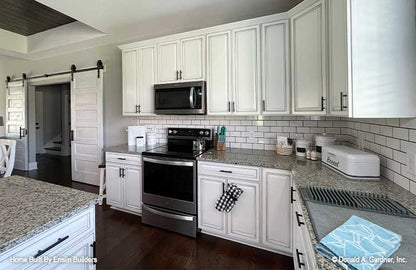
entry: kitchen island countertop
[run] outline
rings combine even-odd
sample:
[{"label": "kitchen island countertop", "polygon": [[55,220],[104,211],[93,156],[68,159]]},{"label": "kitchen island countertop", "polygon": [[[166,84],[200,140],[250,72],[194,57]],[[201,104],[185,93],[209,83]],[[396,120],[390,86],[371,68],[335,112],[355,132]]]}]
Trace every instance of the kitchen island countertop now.
[{"label": "kitchen island countertop", "polygon": [[[198,161],[212,162],[268,168],[287,170],[291,171],[294,176],[294,182],[297,190],[302,186],[306,186],[310,185],[364,192],[383,194],[401,203],[411,211],[416,214],[416,195],[412,193],[391,181],[384,178],[377,180],[351,180],[325,166],[319,161],[312,161],[297,157],[295,155],[287,156],[279,156],[275,151],[261,150],[239,149],[227,148],[226,151],[219,151],[212,149],[198,157]],[[310,234],[312,242],[314,246],[318,243],[311,222],[305,203],[301,200],[301,205],[308,230]],[[319,254],[315,252],[317,264],[320,269],[327,269],[334,270],[340,268]],[[302,198],[297,191],[298,198]]]},{"label": "kitchen island countertop", "polygon": [[0,179],[0,254],[58,224],[90,207],[98,202],[98,195],[74,189],[19,176],[13,176]]}]

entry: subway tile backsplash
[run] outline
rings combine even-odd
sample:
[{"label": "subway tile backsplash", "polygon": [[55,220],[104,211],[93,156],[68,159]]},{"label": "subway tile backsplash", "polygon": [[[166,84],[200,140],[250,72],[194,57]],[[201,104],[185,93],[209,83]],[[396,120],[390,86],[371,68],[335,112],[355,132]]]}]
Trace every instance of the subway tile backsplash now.
[{"label": "subway tile backsplash", "polygon": [[365,150],[376,154],[380,157],[381,171],[382,176],[392,181],[415,194],[416,194],[416,176],[408,172],[407,161],[407,153],[416,153],[416,119],[347,119],[343,121],[348,122],[348,127],[343,134],[348,135],[346,138],[352,146],[361,147]]},{"label": "subway tile backsplash", "polygon": [[314,135],[324,133],[337,138],[338,142],[363,149],[376,154],[380,157],[381,167],[381,175],[416,194],[416,176],[408,172],[406,152],[416,152],[416,119],[350,119],[335,117],[325,117],[313,118],[305,116],[187,116],[143,116],[137,119],[137,124],[147,126],[148,132],[155,132],[159,143],[166,143],[167,138],[166,127],[210,128],[214,129],[218,125],[224,125],[228,128],[227,137],[227,147],[238,148],[268,150],[275,150],[277,136],[284,136],[296,139],[313,139]]},{"label": "subway tile backsplash", "polygon": [[343,135],[341,131],[343,128],[347,128],[348,123],[336,117],[320,117],[321,120],[311,120],[311,117],[281,116],[244,116],[240,117],[220,116],[151,116],[147,117],[140,117],[138,120],[138,125],[146,125],[149,132],[157,133],[158,143],[166,143],[166,127],[173,127],[211,128],[215,129],[217,125],[225,125],[227,128],[227,147],[251,149],[272,150],[276,150],[276,144],[277,136],[284,136],[296,139],[313,139],[313,135],[326,133],[335,137],[340,141],[348,142],[348,136]]}]

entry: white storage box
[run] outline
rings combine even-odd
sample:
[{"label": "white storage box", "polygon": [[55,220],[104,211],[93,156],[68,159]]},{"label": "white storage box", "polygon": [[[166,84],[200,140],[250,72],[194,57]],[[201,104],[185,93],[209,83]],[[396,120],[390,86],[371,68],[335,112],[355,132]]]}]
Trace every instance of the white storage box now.
[{"label": "white storage box", "polygon": [[374,154],[369,153],[353,148],[341,145],[333,145],[331,146],[324,146],[322,149],[322,162],[326,165],[340,172],[346,176],[350,178],[365,179],[376,179],[380,177],[380,160],[378,156]]}]

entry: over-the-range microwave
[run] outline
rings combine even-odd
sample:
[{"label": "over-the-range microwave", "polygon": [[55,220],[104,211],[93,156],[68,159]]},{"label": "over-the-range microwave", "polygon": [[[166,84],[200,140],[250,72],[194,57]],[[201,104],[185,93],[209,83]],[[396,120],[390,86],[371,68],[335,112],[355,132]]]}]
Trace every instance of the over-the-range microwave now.
[{"label": "over-the-range microwave", "polygon": [[185,115],[206,115],[206,81],[196,81],[194,82],[163,84],[154,85],[155,97],[155,113],[158,114]]}]

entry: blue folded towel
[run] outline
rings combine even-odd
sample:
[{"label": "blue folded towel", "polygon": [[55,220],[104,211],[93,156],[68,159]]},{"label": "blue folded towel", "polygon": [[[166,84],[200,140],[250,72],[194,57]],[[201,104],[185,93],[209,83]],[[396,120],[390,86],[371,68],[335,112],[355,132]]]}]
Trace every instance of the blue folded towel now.
[{"label": "blue folded towel", "polygon": [[[350,269],[365,270],[376,270],[383,264],[382,260],[370,262],[370,258],[388,258],[400,247],[402,239],[401,236],[364,219],[353,215],[350,219],[323,238],[316,247],[316,250],[328,259],[345,268],[345,263]],[[341,262],[336,260],[340,258],[354,258],[356,259]]]}]

